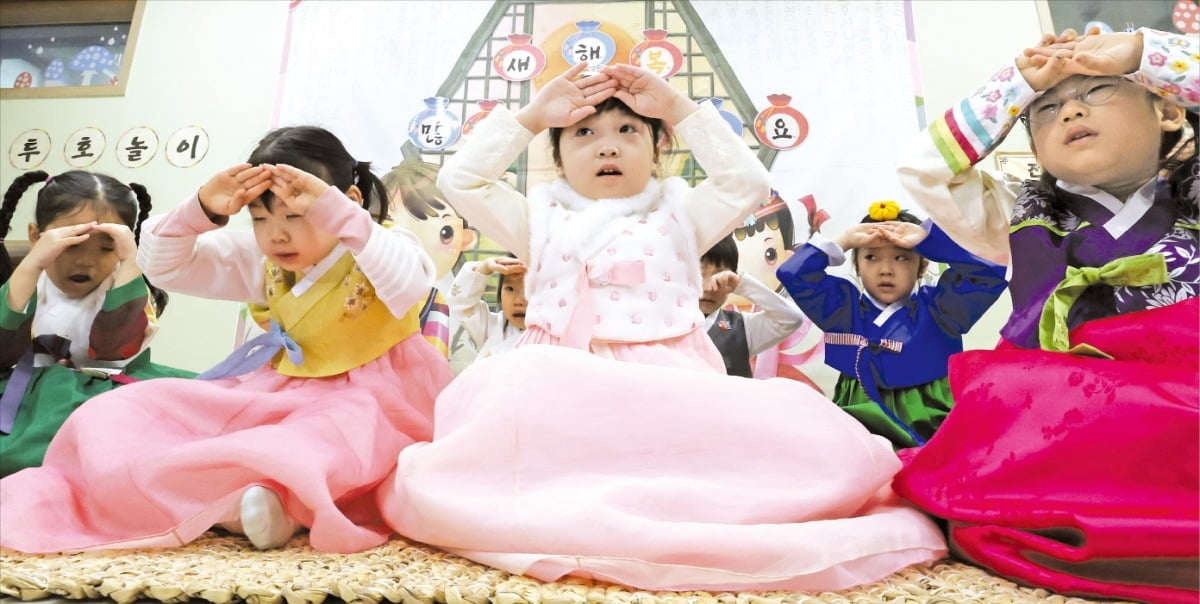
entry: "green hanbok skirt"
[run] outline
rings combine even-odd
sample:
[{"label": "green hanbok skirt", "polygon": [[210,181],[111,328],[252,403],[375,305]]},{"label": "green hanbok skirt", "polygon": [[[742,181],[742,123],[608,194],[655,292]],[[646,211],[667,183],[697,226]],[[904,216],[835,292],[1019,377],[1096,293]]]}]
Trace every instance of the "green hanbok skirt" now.
[{"label": "green hanbok skirt", "polygon": [[857,419],[871,432],[885,437],[892,442],[894,448],[899,449],[918,445],[912,433],[927,441],[934,433],[954,405],[947,377],[912,387],[892,389],[880,388],[880,394],[883,402],[890,414],[869,398],[858,380],[844,374],[839,376],[833,399],[836,404]]},{"label": "green hanbok skirt", "polygon": [[[121,385],[105,377],[97,377],[59,365],[35,367],[15,418],[12,432],[6,435],[0,434],[0,476],[6,476],[26,468],[40,466],[50,441],[70,414],[90,399]],[[163,377],[193,378],[196,373],[153,363],[150,359],[150,350],[145,350],[125,366],[124,374],[142,380]],[[10,377],[0,378],[0,394],[7,388]]]}]

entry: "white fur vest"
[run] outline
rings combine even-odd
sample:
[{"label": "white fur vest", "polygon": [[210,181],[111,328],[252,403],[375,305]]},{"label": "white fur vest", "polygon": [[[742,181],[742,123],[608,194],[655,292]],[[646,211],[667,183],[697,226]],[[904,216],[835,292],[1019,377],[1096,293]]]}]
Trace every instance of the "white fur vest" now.
[{"label": "white fur vest", "polygon": [[529,301],[526,323],[537,326],[556,336],[563,337],[580,302],[577,286],[582,275],[586,275],[587,287],[582,289],[591,300],[582,307],[591,316],[575,316],[577,329],[590,327],[592,341],[647,342],[684,335],[704,322],[698,307],[700,292],[699,254],[696,250],[694,229],[682,207],[688,187],[682,179],[672,177],[661,184],[652,179],[642,193],[629,198],[592,200],[582,197],[562,180],[535,188],[529,197],[531,271],[526,279],[526,291]]}]

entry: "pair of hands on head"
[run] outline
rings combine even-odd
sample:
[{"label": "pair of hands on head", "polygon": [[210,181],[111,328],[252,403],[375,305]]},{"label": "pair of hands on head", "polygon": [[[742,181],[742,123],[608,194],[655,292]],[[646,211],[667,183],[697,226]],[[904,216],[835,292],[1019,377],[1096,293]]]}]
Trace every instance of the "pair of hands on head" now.
[{"label": "pair of hands on head", "polygon": [[1067,29],[1057,36],[1046,33],[1035,47],[1027,48],[1016,60],[1016,65],[1022,75],[1035,91],[1045,91],[1071,75],[1119,76],[1133,72],[1139,67],[1143,48],[1142,35],[1138,33],[1119,33],[1101,34],[1095,29],[1080,36],[1074,29]]},{"label": "pair of hands on head", "polygon": [[844,250],[867,247],[873,244],[889,244],[906,249],[912,249],[928,236],[928,232],[919,225],[907,222],[887,221],[888,222],[863,223],[852,226],[834,240]]},{"label": "pair of hands on head", "polygon": [[40,233],[36,241],[21,264],[30,263],[30,267],[40,272],[50,266],[67,248],[83,243],[94,235],[107,234],[113,239],[115,252],[119,261],[124,264],[129,260],[131,265],[137,253],[137,248],[132,230],[127,226],[119,223],[102,223],[96,221],[48,229]]},{"label": "pair of hands on head", "polygon": [[278,202],[290,213],[305,215],[315,199],[325,192],[331,185],[305,171],[283,164],[261,164],[256,167],[244,162],[216,174],[200,188],[198,195],[201,206],[214,222],[224,222],[228,217],[236,214],[267,191],[271,191]]},{"label": "pair of hands on head", "polygon": [[623,102],[634,112],[645,117],[662,119],[672,126],[699,109],[693,101],[656,74],[640,68],[625,64],[607,65],[598,73],[575,80],[587,67],[587,63],[579,63],[551,81],[539,91],[530,103],[518,112],[517,119],[528,130],[537,133],[548,128],[568,127],[595,113],[597,105],[614,96]]}]

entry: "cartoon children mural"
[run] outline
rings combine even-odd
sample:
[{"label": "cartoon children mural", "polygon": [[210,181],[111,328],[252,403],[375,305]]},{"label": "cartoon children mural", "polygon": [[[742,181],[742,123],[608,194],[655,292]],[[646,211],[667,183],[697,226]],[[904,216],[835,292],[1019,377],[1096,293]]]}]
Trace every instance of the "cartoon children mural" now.
[{"label": "cartoon children mural", "polygon": [[[740,268],[776,292],[783,291],[775,271],[793,254],[795,223],[791,210],[778,191],[772,189],[770,196],[745,221],[744,225],[734,230],[734,237],[738,247]],[[754,366],[755,378],[784,377],[806,383],[822,391],[820,384],[833,385],[832,378],[823,366],[823,353],[824,345],[821,332],[806,318],[798,330],[778,345],[757,355]],[[797,201],[807,210],[808,234],[818,231],[822,223],[829,219],[829,213],[818,208],[812,195],[806,195]],[[730,306],[744,312],[753,312],[758,310],[751,302],[733,294],[729,299]]]},{"label": "cartoon children mural", "polygon": [[424,161],[416,147],[407,141],[402,148],[403,161],[391,169],[382,179],[388,191],[393,219],[413,232],[421,241],[425,250],[433,259],[438,277],[421,314],[422,334],[457,366],[458,356],[464,365],[473,357],[469,338],[455,336],[458,327],[450,324],[449,312],[442,291],[448,291],[464,251],[471,249],[477,241],[476,233],[447,201],[435,184],[440,166]]}]

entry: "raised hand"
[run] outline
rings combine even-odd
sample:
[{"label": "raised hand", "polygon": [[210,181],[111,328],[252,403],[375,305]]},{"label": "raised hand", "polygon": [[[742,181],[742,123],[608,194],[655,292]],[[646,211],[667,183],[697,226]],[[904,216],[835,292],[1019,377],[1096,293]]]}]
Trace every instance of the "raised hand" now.
[{"label": "raised hand", "polygon": [[740,276],[732,271],[726,270],[713,274],[710,278],[704,289],[709,292],[716,292],[720,298],[733,292],[740,283]]},{"label": "raised hand", "polygon": [[541,89],[529,104],[520,110],[516,117],[525,128],[535,133],[550,128],[559,128],[572,125],[594,113],[596,105],[613,96],[617,83],[604,73],[589,76],[576,81],[575,79],[588,65],[581,62],[552,80]]},{"label": "raised hand", "polygon": [[107,234],[114,242],[115,253],[120,263],[114,275],[114,286],[120,286],[140,277],[142,273],[136,262],[137,248],[132,230],[127,225],[116,223],[99,223],[94,225],[92,235]]},{"label": "raised hand", "polygon": [[271,175],[265,166],[251,166],[247,163],[243,163],[218,173],[201,187],[198,195],[201,205],[210,218],[236,215],[241,209],[260,196],[271,187]]},{"label": "raised hand", "polygon": [[20,265],[29,267],[40,273],[48,267],[68,248],[88,240],[98,225],[94,222],[90,222],[49,229],[41,233]]},{"label": "raised hand", "polygon": [[609,76],[619,84],[614,95],[636,113],[646,117],[663,119],[669,124],[674,125],[699,109],[697,104],[661,77],[644,69],[625,64],[607,65],[601,73]]},{"label": "raised hand", "polygon": [[331,186],[319,178],[307,172],[285,164],[266,166],[270,173],[270,190],[274,195],[277,201],[283,204],[289,212],[301,215],[306,215],[311,204]]},{"label": "raised hand", "polygon": [[489,275],[495,273],[506,275],[519,274],[526,272],[527,268],[519,259],[506,257],[490,257],[476,266],[476,271],[484,275]]},{"label": "raised hand", "polygon": [[1057,36],[1050,34],[1044,34],[1037,46],[1025,49],[1016,59],[1016,65],[1021,74],[1034,90],[1039,91],[1047,90],[1072,74],[1067,68],[1079,38],[1074,29],[1067,29]]},{"label": "raised hand", "polygon": [[907,249],[911,249],[917,245],[927,237],[928,233],[924,228],[919,225],[911,223],[898,221],[894,222],[877,223],[880,228],[879,232],[883,238],[899,247]]},{"label": "raised hand", "polygon": [[863,247],[883,238],[880,225],[883,223],[860,223],[849,228],[833,240],[844,250],[848,250]]},{"label": "raised hand", "polygon": [[1140,64],[1143,47],[1142,33],[1115,33],[1083,36],[1075,42],[1073,55],[1065,67],[1067,73],[1089,75],[1124,75],[1137,70]]},{"label": "raised hand", "polygon": [[137,252],[136,244],[132,230],[124,224],[116,223],[98,223],[94,225],[92,232],[94,234],[104,233],[111,237],[114,243],[115,253],[119,261],[122,262],[136,258]]}]

